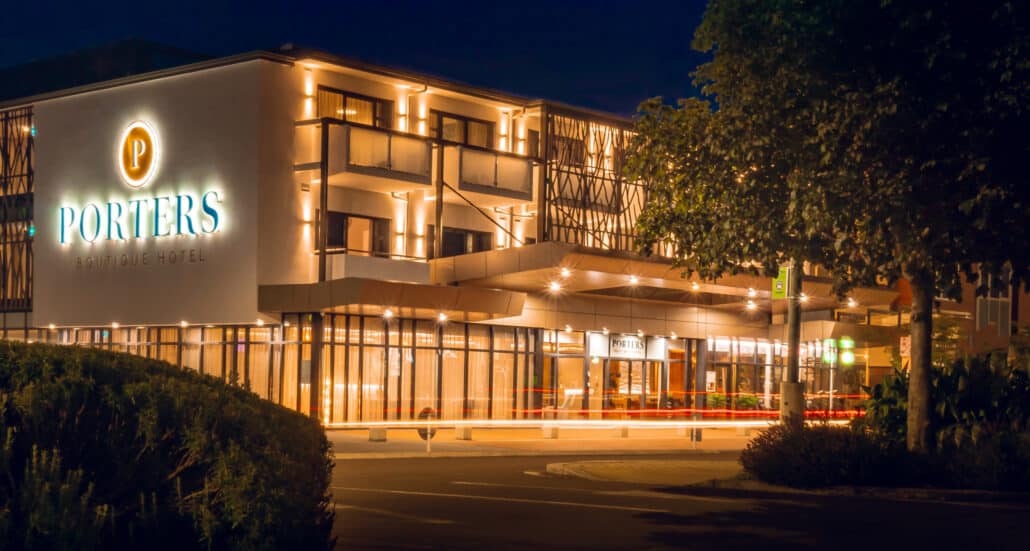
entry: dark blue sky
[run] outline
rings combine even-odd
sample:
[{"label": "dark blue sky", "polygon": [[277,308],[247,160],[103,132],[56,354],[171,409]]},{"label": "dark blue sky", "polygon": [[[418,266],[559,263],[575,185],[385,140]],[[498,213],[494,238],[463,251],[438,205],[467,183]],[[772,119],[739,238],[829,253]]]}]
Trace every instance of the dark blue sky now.
[{"label": "dark blue sky", "polygon": [[162,2],[143,0],[124,2],[5,0],[4,24],[0,30],[0,67],[127,38],[144,38],[216,56],[289,43],[317,48],[379,64],[407,68],[473,84],[620,113],[631,114],[642,99],[658,95],[673,98],[696,94],[690,74],[703,57],[690,49],[690,40],[703,12],[706,0],[650,1],[561,0],[413,2],[383,0],[320,2],[189,2]]}]

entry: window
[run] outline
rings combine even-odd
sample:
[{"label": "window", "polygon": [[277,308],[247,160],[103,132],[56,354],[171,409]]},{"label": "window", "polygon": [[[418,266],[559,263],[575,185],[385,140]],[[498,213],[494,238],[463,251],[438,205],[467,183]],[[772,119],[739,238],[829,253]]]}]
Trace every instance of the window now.
[{"label": "window", "polygon": [[435,227],[431,225],[428,228],[428,258],[448,257],[477,252],[493,250],[494,233],[445,227],[442,239],[442,254],[437,255],[435,249]]},{"label": "window", "polygon": [[393,105],[391,101],[357,95],[327,88],[319,87],[318,92],[318,117],[328,117],[379,128],[391,128]]},{"label": "window", "polygon": [[494,123],[431,110],[430,123],[430,135],[445,141],[485,148],[493,148]]},{"label": "window", "polygon": [[996,279],[990,275],[980,274],[980,284],[986,279],[986,288],[987,296],[977,296],[976,301],[976,310],[975,321],[977,330],[984,330],[990,325],[994,325],[999,336],[1008,336],[1012,334],[1012,302],[1010,296],[1011,287],[1007,273],[1000,278]]},{"label": "window", "polygon": [[369,256],[390,256],[390,233],[391,221],[387,219],[365,217],[336,212],[330,212],[328,222],[327,248],[332,252]]},{"label": "window", "polygon": [[586,150],[585,143],[580,139],[564,136],[556,135],[552,137],[553,145],[554,158],[558,160],[560,164],[565,165],[584,166],[586,159]]}]

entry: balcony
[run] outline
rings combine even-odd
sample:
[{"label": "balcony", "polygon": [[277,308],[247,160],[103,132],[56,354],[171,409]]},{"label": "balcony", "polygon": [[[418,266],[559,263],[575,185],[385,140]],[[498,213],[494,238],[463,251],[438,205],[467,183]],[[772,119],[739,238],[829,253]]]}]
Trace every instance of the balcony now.
[{"label": "balcony", "polygon": [[[424,137],[410,134],[339,121],[329,122],[329,184],[347,187],[354,187],[385,192],[406,191],[428,187],[432,180],[432,143]],[[313,120],[296,123],[296,155],[295,170],[317,170],[320,158],[321,138],[321,120]]]},{"label": "balcony", "polygon": [[528,157],[469,146],[457,145],[444,145],[443,160],[444,181],[462,191],[478,194],[477,203],[488,206],[492,203],[511,203],[511,198],[520,201],[532,201],[533,193],[536,161]]}]

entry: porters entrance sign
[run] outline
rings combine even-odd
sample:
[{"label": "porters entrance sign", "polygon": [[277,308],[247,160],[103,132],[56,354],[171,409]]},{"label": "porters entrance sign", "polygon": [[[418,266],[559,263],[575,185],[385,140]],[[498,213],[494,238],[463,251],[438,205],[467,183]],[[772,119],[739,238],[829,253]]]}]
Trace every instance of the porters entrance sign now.
[{"label": "porters entrance sign", "polygon": [[[158,238],[176,235],[212,234],[220,230],[224,217],[221,194],[213,189],[197,193],[185,193],[109,200],[105,202],[90,202],[80,205],[63,205],[59,207],[59,243],[65,245],[77,239],[89,243],[100,241],[124,241],[151,237]],[[144,121],[135,121],[126,128],[117,143],[116,163],[123,181],[133,190],[140,190],[149,183],[158,170],[161,157],[161,147],[155,127]]]}]

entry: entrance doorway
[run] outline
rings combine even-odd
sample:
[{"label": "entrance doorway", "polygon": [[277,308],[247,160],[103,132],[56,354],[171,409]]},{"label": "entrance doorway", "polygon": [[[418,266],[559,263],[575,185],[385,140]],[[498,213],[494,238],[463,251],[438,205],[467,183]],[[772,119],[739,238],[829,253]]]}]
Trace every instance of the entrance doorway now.
[{"label": "entrance doorway", "polygon": [[668,389],[666,362],[657,361],[609,359],[606,368],[607,375],[604,393],[605,397],[604,407],[609,417],[620,418],[654,415],[662,406],[662,395]]}]

